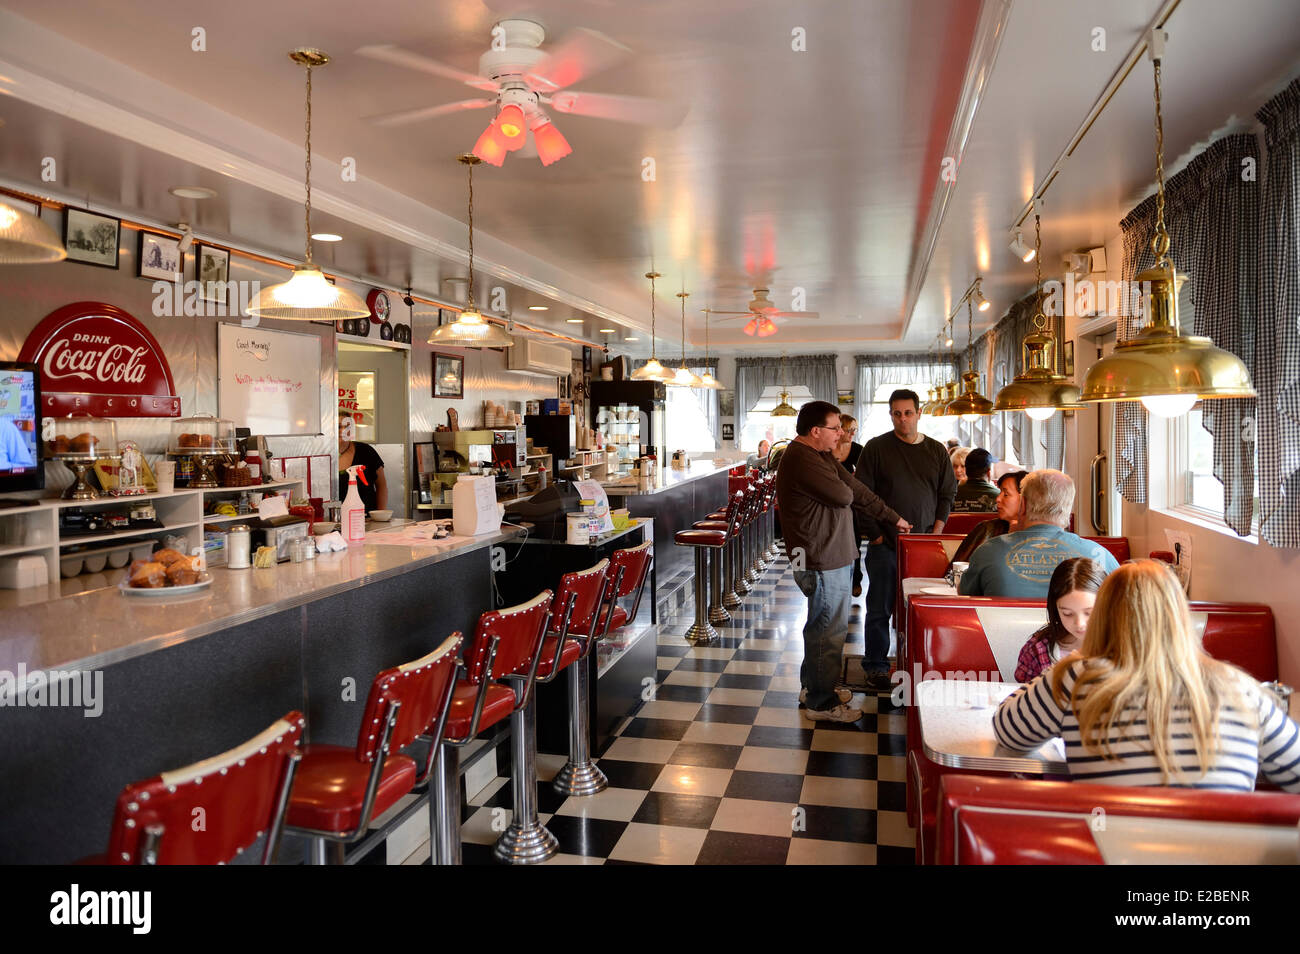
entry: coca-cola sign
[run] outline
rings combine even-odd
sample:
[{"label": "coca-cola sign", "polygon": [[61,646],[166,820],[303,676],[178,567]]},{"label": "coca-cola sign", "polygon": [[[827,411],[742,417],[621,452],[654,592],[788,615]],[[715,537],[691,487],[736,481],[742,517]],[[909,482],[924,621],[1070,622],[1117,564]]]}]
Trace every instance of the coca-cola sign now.
[{"label": "coca-cola sign", "polygon": [[40,365],[43,414],[56,416],[80,411],[103,417],[180,417],[181,407],[168,363],[156,339],[131,314],[115,306],[97,302],[80,302],[60,308],[45,318],[27,337],[18,359]]}]

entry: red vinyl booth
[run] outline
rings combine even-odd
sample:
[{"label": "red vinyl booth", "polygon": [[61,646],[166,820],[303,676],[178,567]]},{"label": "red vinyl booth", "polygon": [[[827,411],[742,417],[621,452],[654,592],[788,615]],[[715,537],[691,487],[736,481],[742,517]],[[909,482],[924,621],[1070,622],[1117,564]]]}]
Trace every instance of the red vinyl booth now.
[{"label": "red vinyl booth", "polygon": [[1296,827],[1300,817],[1300,795],[1273,793],[1231,793],[1167,787],[1125,787],[1074,782],[1026,781],[1008,778],[947,775],[941,782],[937,818],[938,864],[1165,864],[1210,863],[1295,864],[1300,858],[1300,840]]},{"label": "red vinyl booth", "polygon": [[[966,535],[946,534],[902,534],[898,538],[896,598],[895,603],[895,630],[906,632],[902,583],[904,579],[919,577],[937,578],[945,575],[951,558]],[[1130,559],[1130,549],[1127,537],[1084,537],[1101,545],[1113,555],[1118,563],[1122,563]]]},{"label": "red vinyl booth", "polygon": [[[959,534],[964,537],[981,522],[997,517],[996,510],[987,512],[954,512],[950,514],[943,528],[944,534]],[[1071,513],[1068,529],[1073,532],[1075,526],[1074,515]]]},{"label": "red vinyl booth", "polygon": [[[1014,668],[1019,649],[1035,627],[1046,622],[1046,602],[1026,599],[940,596],[921,596],[911,601],[904,661],[908,675],[915,681],[917,672],[997,673],[1003,682],[1014,682]],[[1202,630],[1203,647],[1212,657],[1236,665],[1261,682],[1277,680],[1278,668],[1274,621],[1271,609],[1263,604],[1191,602],[1193,623]],[[924,864],[934,856],[934,817],[940,776],[957,772],[938,765],[925,756],[921,746],[919,722],[915,708],[909,706],[907,714],[908,822],[918,829],[917,860]]]}]

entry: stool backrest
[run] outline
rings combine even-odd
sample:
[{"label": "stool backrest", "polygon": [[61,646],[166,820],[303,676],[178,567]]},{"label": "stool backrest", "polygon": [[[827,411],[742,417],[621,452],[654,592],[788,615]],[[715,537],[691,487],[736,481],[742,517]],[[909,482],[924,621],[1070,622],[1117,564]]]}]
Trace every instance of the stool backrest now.
[{"label": "stool backrest", "polygon": [[[553,593],[547,589],[525,603],[484,613],[480,616],[473,641],[466,653],[466,679],[476,686],[485,678],[497,680],[509,675],[526,676],[538,659],[548,620]],[[490,674],[486,672],[491,646],[496,639],[497,647]]]},{"label": "stool backrest", "polygon": [[649,570],[652,553],[653,542],[648,540],[638,546],[616,551],[611,555],[609,571],[612,577],[617,577],[617,571],[622,568],[623,572],[617,591],[612,596],[613,600],[639,593],[645,582]]},{"label": "stool backrest", "polygon": [[439,732],[450,702],[457,668],[457,655],[462,642],[462,633],[454,632],[434,651],[419,659],[382,671],[372,682],[357,742],[357,759],[367,764],[375,760],[387,717],[394,705],[400,706],[388,744],[390,752],[400,751],[417,738]]},{"label": "stool backrest", "polygon": [[[551,606],[551,620],[554,628],[568,635],[591,635],[603,597],[610,563],[609,559],[602,559],[599,563],[585,570],[568,573],[563,575]],[[572,599],[571,615],[564,617]]]},{"label": "stool backrest", "polygon": [[[262,863],[269,863],[281,828],[296,765],[301,755],[300,746],[305,720],[301,712],[291,711],[246,743],[214,757],[125,787],[118,798],[109,842],[108,863],[115,865],[142,864],[184,864],[209,865],[229,862],[263,835],[267,835]],[[201,816],[203,825],[194,824]]]}]

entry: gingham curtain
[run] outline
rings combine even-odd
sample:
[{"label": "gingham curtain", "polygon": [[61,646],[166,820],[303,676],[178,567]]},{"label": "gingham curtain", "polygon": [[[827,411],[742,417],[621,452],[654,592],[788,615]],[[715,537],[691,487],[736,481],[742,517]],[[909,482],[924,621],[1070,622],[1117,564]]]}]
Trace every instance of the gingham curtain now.
[{"label": "gingham curtain", "polygon": [[[1244,160],[1254,160],[1260,150],[1252,135],[1229,135],[1213,143],[1167,182],[1165,220],[1170,232],[1171,255],[1176,269],[1189,275],[1177,302],[1182,331],[1210,337],[1216,345],[1236,353],[1249,367],[1254,364],[1257,315],[1258,182],[1253,178],[1243,178]],[[1254,450],[1246,420],[1254,417],[1254,400],[1214,400],[1203,404],[1203,423],[1214,439],[1214,472],[1225,489],[1225,522],[1243,537],[1251,532],[1254,476]],[[1116,407],[1116,440],[1118,487],[1123,498],[1139,504],[1147,501],[1147,414],[1138,402],[1120,402]],[[1156,196],[1149,197],[1120,222],[1124,235],[1123,279],[1131,283],[1138,273],[1156,264],[1149,242],[1154,233]],[[1127,340],[1141,327],[1134,307],[1117,320],[1117,340]]]},{"label": "gingham curtain", "polygon": [[[855,355],[857,372],[856,379],[855,414],[860,422],[865,420],[871,404],[875,402],[875,395],[882,385],[919,385],[925,388],[947,382],[955,372],[955,361],[948,356],[929,353],[892,353],[894,354]],[[923,390],[919,395],[923,402],[928,398]]]},{"label": "gingham curtain", "polygon": [[738,440],[744,430],[747,415],[766,387],[783,384],[807,386],[814,399],[835,403],[837,378],[834,354],[787,356],[783,370],[781,357],[737,358],[736,381],[736,434]]},{"label": "gingham curtain", "polygon": [[1267,189],[1260,239],[1261,270],[1257,365],[1253,379],[1258,393],[1261,512],[1261,536],[1274,547],[1300,548],[1300,80],[1296,80],[1255,114],[1264,127],[1267,158],[1261,184]]}]

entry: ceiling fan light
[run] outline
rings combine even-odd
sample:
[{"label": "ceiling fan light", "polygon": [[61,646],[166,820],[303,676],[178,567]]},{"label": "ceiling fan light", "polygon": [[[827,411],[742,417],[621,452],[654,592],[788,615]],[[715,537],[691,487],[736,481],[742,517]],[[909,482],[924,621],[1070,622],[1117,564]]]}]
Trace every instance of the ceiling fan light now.
[{"label": "ceiling fan light", "polygon": [[483,161],[498,167],[502,166],[508,150],[495,121],[488,125],[477,141],[472,151],[474,155]]},{"label": "ceiling fan light", "polygon": [[572,149],[566,138],[549,120],[532,129],[535,144],[538,152],[538,157],[543,166],[547,166],[572,153]]},{"label": "ceiling fan light", "polygon": [[295,266],[290,280],[260,290],[256,298],[247,309],[249,315],[261,318],[273,318],[285,320],[334,321],[365,317],[370,314],[370,309],[355,293],[328,282],[319,268],[313,264]]},{"label": "ceiling fan light", "polygon": [[515,151],[522,147],[526,140],[526,128],[524,116],[522,109],[513,103],[502,108],[495,121],[498,133],[506,149],[510,151]]},{"label": "ceiling fan light", "polygon": [[761,338],[771,336],[777,333],[778,329],[774,322],[767,317],[763,317],[758,320],[758,325],[757,336]]}]

